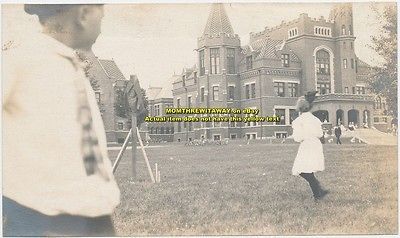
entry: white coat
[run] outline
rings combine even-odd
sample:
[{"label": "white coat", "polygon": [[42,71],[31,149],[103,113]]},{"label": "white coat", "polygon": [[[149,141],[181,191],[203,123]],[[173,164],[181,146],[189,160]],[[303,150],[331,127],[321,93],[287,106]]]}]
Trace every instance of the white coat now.
[{"label": "white coat", "polygon": [[292,170],[292,175],[298,175],[301,173],[310,173],[324,170],[324,159],[323,150],[321,142],[319,138],[323,136],[322,124],[321,121],[310,112],[305,112],[295,119],[292,124],[293,132],[293,139],[297,142],[301,142],[294,163]]},{"label": "white coat", "polygon": [[[3,195],[25,206],[49,216],[65,214],[93,217],[112,214],[120,199],[120,192],[117,184],[112,174],[112,167],[111,162],[108,158],[105,132],[95,95],[73,50],[60,42],[44,34],[38,33],[30,35],[27,42],[22,42],[19,47],[5,51],[3,55],[3,150]],[[74,80],[82,80],[85,84],[89,104],[95,130],[106,170],[111,179],[106,181],[95,174],[88,176],[85,170],[81,149],[82,127],[78,119],[78,110],[77,93]]]}]

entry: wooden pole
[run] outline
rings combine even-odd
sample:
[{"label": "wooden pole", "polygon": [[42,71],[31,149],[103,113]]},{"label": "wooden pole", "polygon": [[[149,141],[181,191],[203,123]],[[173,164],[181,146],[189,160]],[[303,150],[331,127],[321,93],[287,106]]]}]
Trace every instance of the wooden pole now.
[{"label": "wooden pole", "polygon": [[132,178],[135,179],[136,179],[137,175],[137,154],[136,156],[137,148],[137,134],[133,131],[137,129],[137,117],[136,110],[134,107],[132,110],[132,124],[131,122],[132,128],[131,127],[132,135],[132,157]]},{"label": "wooden pole", "polygon": [[125,152],[126,149],[129,141],[129,139],[132,133],[132,129],[131,129],[128,134],[118,155],[115,162],[114,163],[112,170],[112,171],[114,174],[119,164],[124,152]]},{"label": "wooden pole", "polygon": [[144,158],[148,169],[148,171],[150,175],[152,182],[155,183],[155,181],[152,170],[151,171],[151,167],[149,163],[147,155],[145,151],[143,143],[140,136],[139,129],[136,127],[137,136],[139,143],[140,144],[143,155]]},{"label": "wooden pole", "polygon": [[155,164],[155,172],[156,178],[155,179],[157,183],[158,181],[158,166],[156,162]]}]

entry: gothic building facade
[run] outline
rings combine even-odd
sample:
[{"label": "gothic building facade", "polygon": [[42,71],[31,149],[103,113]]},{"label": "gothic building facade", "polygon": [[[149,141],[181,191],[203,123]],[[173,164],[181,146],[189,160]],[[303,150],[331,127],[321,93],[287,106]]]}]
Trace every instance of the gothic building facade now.
[{"label": "gothic building facade", "polygon": [[381,113],[374,104],[376,100],[366,82],[371,69],[368,65],[356,56],[355,51],[353,24],[353,13],[351,3],[335,4],[327,21],[321,16],[318,20],[302,13],[297,19],[287,22],[283,22],[278,26],[271,28],[266,27],[262,32],[250,33],[249,45],[241,46],[240,38],[234,31],[222,4],[213,4],[203,33],[198,39],[197,51],[198,55],[197,67],[185,70],[173,83],[173,107],[200,107],[255,108],[260,110],[261,116],[270,116],[275,115],[281,118],[280,122],[249,123],[233,122],[174,123],[174,140],[185,141],[191,139],[205,138],[215,140],[226,138],[234,139],[246,137],[252,139],[271,137],[285,137],[291,134],[291,123],[299,115],[295,110],[296,99],[310,90],[318,90],[313,113],[328,127],[341,123],[347,126],[350,122],[360,126],[372,127],[375,114]]}]

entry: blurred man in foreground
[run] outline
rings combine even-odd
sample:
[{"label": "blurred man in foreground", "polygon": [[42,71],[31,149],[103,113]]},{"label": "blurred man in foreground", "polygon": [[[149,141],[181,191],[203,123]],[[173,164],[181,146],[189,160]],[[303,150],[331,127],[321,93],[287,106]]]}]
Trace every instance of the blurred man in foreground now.
[{"label": "blurred man in foreground", "polygon": [[111,165],[107,153],[105,131],[95,97],[89,81],[85,76],[82,63],[75,54],[75,50],[90,50],[100,33],[104,5],[89,5],[63,4],[41,5],[25,4],[25,10],[28,14],[37,15],[44,31],[33,36],[19,47],[4,52],[3,65],[3,129],[3,232],[5,236],[114,236],[114,229],[110,215],[119,203],[120,193],[112,173]]}]

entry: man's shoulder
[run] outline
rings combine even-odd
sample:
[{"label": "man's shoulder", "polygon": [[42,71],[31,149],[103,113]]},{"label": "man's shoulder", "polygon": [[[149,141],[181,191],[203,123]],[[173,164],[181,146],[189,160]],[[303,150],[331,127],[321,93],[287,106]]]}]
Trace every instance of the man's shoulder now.
[{"label": "man's shoulder", "polygon": [[[15,74],[15,72],[22,73],[25,75],[50,75],[54,76],[61,77],[63,73],[68,72],[72,72],[74,69],[73,64],[66,58],[50,50],[45,48],[39,49],[30,44],[26,45],[21,45],[18,47],[5,51],[3,55],[3,59],[4,69],[12,74]],[[54,75],[55,71],[58,74]]]}]

